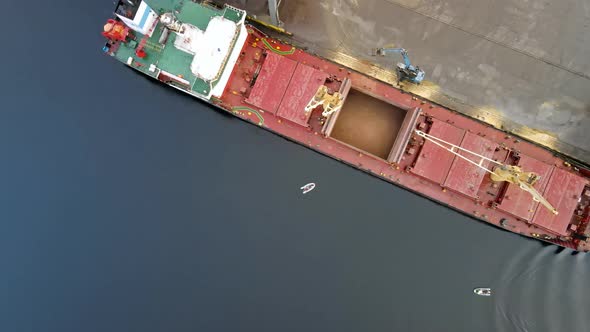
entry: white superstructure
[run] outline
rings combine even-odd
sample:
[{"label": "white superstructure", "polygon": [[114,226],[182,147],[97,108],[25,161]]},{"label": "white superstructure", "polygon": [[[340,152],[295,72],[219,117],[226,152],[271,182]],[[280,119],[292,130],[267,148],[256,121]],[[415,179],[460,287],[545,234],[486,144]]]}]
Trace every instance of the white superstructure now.
[{"label": "white superstructure", "polygon": [[[137,10],[132,18],[130,18],[118,13],[115,13],[128,27],[135,31],[145,35],[151,36],[154,31],[150,29],[155,23],[158,19],[157,13],[149,7],[146,2],[142,1],[140,2],[139,6],[134,5],[135,1],[132,1],[127,5],[134,10],[137,6]],[[123,4],[127,4],[129,2],[122,1]]]},{"label": "white superstructure", "polygon": [[180,28],[174,32],[177,36],[174,42],[176,48],[193,56],[190,66],[191,73],[198,78],[211,83],[212,88],[206,97],[208,99],[212,96],[221,96],[247,37],[247,32],[244,25],[245,15],[240,21],[236,22],[220,16],[212,17],[204,31],[191,24],[182,23]]}]

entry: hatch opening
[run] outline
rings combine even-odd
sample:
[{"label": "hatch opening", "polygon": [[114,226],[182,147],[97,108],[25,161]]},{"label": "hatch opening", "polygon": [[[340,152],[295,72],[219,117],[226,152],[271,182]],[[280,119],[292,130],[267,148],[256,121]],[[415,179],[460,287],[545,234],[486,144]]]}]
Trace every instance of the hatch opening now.
[{"label": "hatch opening", "polygon": [[323,129],[323,134],[327,137],[337,140],[359,151],[392,163],[396,163],[400,161],[409,139],[418,119],[420,112],[419,108],[410,109],[401,107],[375,97],[358,89],[352,88],[348,93],[341,110],[328,117]]}]

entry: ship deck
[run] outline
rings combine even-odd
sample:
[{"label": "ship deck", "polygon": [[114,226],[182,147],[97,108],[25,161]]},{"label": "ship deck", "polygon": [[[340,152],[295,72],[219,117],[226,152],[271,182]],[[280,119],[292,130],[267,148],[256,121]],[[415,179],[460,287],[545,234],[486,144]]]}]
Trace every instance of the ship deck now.
[{"label": "ship deck", "polygon": [[[224,94],[216,104],[231,111],[236,115],[313,149],[486,222],[513,232],[581,250],[590,250],[590,243],[570,237],[574,229],[590,237],[590,231],[587,227],[590,202],[590,188],[588,179],[576,173],[561,160],[547,150],[509,135],[481,122],[469,118],[342,67],[260,34],[256,29],[250,28],[250,35]],[[492,182],[487,173],[429,142],[423,142],[412,132],[416,127],[460,146],[504,163],[518,165],[540,173],[543,180],[535,186],[547,199],[551,199],[560,213],[555,217],[543,206],[533,201],[530,195],[510,184]],[[334,91],[339,91],[347,78],[352,84],[342,109],[333,119],[321,117],[321,107],[302,120],[292,115],[280,114],[285,101],[295,95],[306,104],[321,83]],[[314,88],[303,88],[289,83],[298,82],[295,68],[304,65],[322,73],[330,79],[320,79]],[[401,158],[392,163],[394,145],[398,145],[404,130],[408,131]],[[407,128],[402,128],[412,110],[421,109],[420,116]],[[483,164],[491,170],[491,165]]]},{"label": "ship deck", "polygon": [[[587,170],[585,175],[547,150],[509,135],[488,125],[358,73],[269,37],[252,26],[247,25],[248,35],[221,98],[212,98],[211,102],[243,119],[338,160],[478,219],[513,232],[583,251],[590,251],[590,183]],[[191,75],[187,54],[174,48],[172,32],[164,46],[158,43],[160,29],[157,25],[153,35],[144,41],[149,55],[143,59],[136,58],[133,45],[120,44],[113,52],[116,58],[125,63],[132,57],[132,67],[152,77],[157,76],[147,68],[152,64],[191,84],[178,89],[193,93],[200,80]],[[504,164],[521,166],[524,170],[537,172],[542,178],[534,186],[560,213],[555,216],[512,183],[491,181],[488,171],[493,167],[489,162],[480,162],[484,170],[416,135],[415,128],[446,141]],[[194,3],[174,0],[154,0],[149,3],[158,12],[174,10],[180,19],[202,28],[215,15],[222,15],[231,20],[237,19],[223,10],[210,9]],[[322,84],[332,93],[338,92],[345,98],[342,109],[326,117],[322,116],[322,106],[305,113],[305,107]]]},{"label": "ship deck", "polygon": [[[150,64],[154,64],[160,69],[188,82],[191,90],[203,94],[210,93],[210,83],[197,77],[191,72],[190,65],[194,56],[173,46],[177,34],[170,33],[165,43],[160,45],[159,40],[163,32],[163,23],[157,22],[150,37],[134,31],[135,43],[121,43],[116,45],[117,49],[114,55],[118,60],[125,63],[129,58],[133,58],[132,66],[146,74],[156,78],[157,73],[147,70]],[[220,10],[188,1],[184,2],[172,0],[150,0],[149,4],[153,10],[159,13],[170,12],[176,12],[179,20],[192,25],[202,30],[206,29],[212,17],[220,15],[235,22],[243,18],[231,10]],[[144,59],[136,57],[135,52],[144,39],[145,41],[144,49],[147,55]]]}]

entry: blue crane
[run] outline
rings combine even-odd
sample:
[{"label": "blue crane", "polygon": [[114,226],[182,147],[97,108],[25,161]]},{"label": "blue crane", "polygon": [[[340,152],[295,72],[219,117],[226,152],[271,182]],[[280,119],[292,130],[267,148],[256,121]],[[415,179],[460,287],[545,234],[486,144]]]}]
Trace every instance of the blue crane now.
[{"label": "blue crane", "polygon": [[426,73],[417,66],[413,66],[411,63],[406,50],[403,48],[379,48],[371,50],[373,56],[379,55],[383,56],[395,54],[400,53],[403,59],[403,63],[397,63],[398,77],[398,81],[407,80],[417,84],[421,83]]}]

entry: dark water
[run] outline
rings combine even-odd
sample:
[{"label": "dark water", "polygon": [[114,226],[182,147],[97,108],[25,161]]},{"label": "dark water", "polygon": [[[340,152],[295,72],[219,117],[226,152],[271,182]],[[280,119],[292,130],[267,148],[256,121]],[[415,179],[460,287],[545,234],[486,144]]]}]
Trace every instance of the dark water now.
[{"label": "dark water", "polygon": [[[590,300],[590,257],[514,235],[477,222],[240,121],[221,114],[195,100],[139,76],[101,53],[100,31],[113,6],[109,1],[78,2],[11,3],[4,7],[2,104],[0,114],[1,191],[0,228],[0,331],[496,331],[588,331]],[[473,287],[492,287],[494,295],[488,298],[473,295]],[[298,187],[313,180],[318,186],[312,193],[302,196]]]}]

